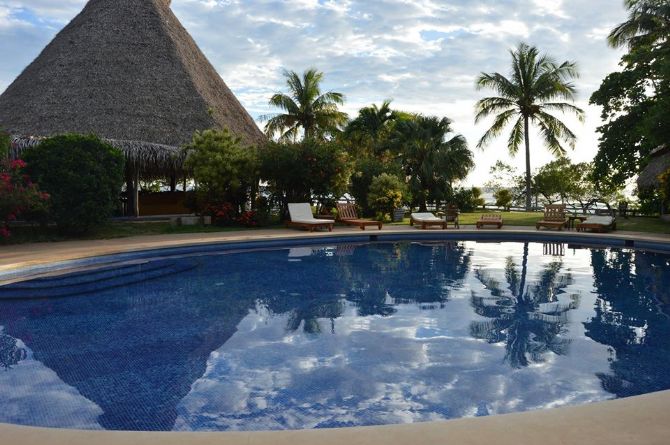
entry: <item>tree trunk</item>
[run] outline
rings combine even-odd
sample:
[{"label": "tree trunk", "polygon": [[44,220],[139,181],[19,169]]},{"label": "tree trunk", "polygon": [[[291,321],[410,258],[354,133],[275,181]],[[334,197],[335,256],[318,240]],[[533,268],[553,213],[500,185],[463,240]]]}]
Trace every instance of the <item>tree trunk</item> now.
[{"label": "tree trunk", "polygon": [[134,217],[140,217],[139,206],[139,172],[137,169],[134,173],[133,183],[134,181],[133,196],[133,207],[132,211]]},{"label": "tree trunk", "polygon": [[531,173],[530,154],[529,131],[529,121],[527,115],[524,118],[524,138],[525,144],[526,166],[526,211],[532,211],[531,181]]}]

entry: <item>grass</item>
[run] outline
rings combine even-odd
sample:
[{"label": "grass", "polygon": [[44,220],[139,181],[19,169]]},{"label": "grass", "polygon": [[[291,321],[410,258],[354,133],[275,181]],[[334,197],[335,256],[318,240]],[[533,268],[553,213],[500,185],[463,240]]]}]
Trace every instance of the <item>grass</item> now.
[{"label": "grass", "polygon": [[[665,222],[657,217],[630,217],[626,219],[618,216],[617,221],[617,230],[639,232],[665,234],[670,234],[670,223]],[[536,222],[541,219],[542,213],[538,212],[502,212],[503,218],[506,225],[513,226],[530,226],[534,227]],[[460,216],[460,223],[466,225],[474,225],[483,212],[473,212],[471,213],[462,213]]]},{"label": "grass", "polygon": [[[12,236],[7,240],[0,240],[0,245],[19,244],[37,242],[54,242],[78,239],[90,240],[99,239],[109,239],[148,235],[163,235],[187,233],[204,233],[227,232],[245,230],[258,230],[254,228],[207,226],[173,226],[168,222],[118,222],[105,225],[92,232],[85,235],[76,237],[63,235],[51,227],[45,229],[37,227],[16,227],[12,229]],[[632,217],[628,219],[617,218],[617,226],[619,231],[628,231],[661,234],[670,234],[670,224],[663,221],[656,217]],[[520,226],[533,227],[542,214],[537,212],[502,212],[504,221],[507,226]],[[473,226],[483,212],[473,212],[460,214],[460,224]],[[402,223],[392,223],[393,226],[408,225],[410,220],[406,218]],[[275,224],[264,228],[269,229],[277,229],[285,227],[279,224]]]},{"label": "grass", "polygon": [[[626,231],[650,233],[665,234],[670,234],[670,223],[665,222],[657,217],[631,217],[627,219],[618,216],[617,221],[617,229],[621,231]],[[502,214],[505,225],[510,226],[535,227],[535,223],[542,218],[542,213],[538,212],[498,212]],[[474,225],[483,213],[489,213],[491,212],[477,212],[461,213],[459,219],[461,225]],[[410,224],[407,217],[402,223],[394,223],[394,225]]]}]

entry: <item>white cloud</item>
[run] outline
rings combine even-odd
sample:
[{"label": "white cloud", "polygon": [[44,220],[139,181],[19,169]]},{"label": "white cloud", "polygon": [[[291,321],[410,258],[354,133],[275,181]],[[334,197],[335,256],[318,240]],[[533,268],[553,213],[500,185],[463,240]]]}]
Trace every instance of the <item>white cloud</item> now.
[{"label": "white cloud", "polygon": [[[223,77],[254,117],[273,112],[266,104],[270,94],[284,88],[281,69],[301,71],[314,66],[326,73],[324,89],[344,92],[347,98],[346,111],[354,115],[357,106],[380,102],[392,96],[396,108],[448,116],[473,146],[485,129],[484,125],[475,126],[473,120],[474,103],[489,92],[476,92],[472,80],[481,72],[507,72],[510,68],[508,50],[522,40],[535,45],[559,60],[576,60],[582,77],[576,82],[583,105],[607,73],[616,70],[620,52],[607,47],[604,38],[611,27],[625,19],[625,13],[618,1],[614,7],[611,0],[512,0],[501,2],[478,0],[439,1],[435,0],[336,1],[300,0],[287,2],[272,0],[172,0],[172,8]],[[85,0],[0,0],[0,24],[9,19],[29,20],[31,30],[0,27],[0,50],[6,57],[0,72],[0,86],[7,86],[51,39],[57,30],[83,7]],[[587,125],[573,125],[579,137],[575,158],[591,157],[595,154],[597,135],[593,132],[599,121],[598,109],[589,108]],[[489,166],[499,157],[507,160],[504,137],[495,141],[485,153],[476,151],[476,167],[467,182],[479,185],[485,181]],[[536,167],[551,158],[534,139],[532,164]],[[524,161],[519,158],[510,161],[521,167]]]}]

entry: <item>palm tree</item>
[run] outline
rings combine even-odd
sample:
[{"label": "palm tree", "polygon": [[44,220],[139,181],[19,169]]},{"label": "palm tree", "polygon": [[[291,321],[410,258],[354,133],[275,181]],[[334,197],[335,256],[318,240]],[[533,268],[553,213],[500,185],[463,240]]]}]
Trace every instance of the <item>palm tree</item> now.
[{"label": "palm tree", "polygon": [[428,197],[446,197],[451,190],[452,182],[465,178],[473,165],[472,152],[468,149],[466,139],[461,135],[452,135],[451,122],[448,118],[429,117],[419,115],[406,119],[401,119],[395,125],[391,141],[403,163],[403,167],[408,178],[412,196],[415,202],[419,205],[420,211],[426,211]]},{"label": "palm tree", "polygon": [[378,150],[379,143],[383,136],[388,132],[390,124],[396,118],[397,113],[390,108],[391,100],[386,100],[378,107],[375,103],[371,106],[360,109],[357,117],[350,122],[345,129],[345,135],[359,139],[369,139],[372,144],[373,150]]},{"label": "palm tree", "polygon": [[514,121],[506,146],[512,156],[518,152],[520,144],[525,141],[526,169],[526,209],[530,210],[532,205],[531,192],[531,177],[529,132],[531,123],[536,124],[548,148],[557,157],[563,156],[566,151],[560,141],[565,141],[574,150],[576,136],[564,123],[550,113],[550,111],[573,112],[582,122],[584,118],[584,111],[570,103],[560,101],[561,99],[574,101],[576,92],[575,87],[569,80],[578,76],[576,63],[567,61],[559,64],[547,55],[540,55],[538,49],[521,42],[516,50],[510,51],[513,60],[511,78],[506,77],[498,73],[482,73],[476,82],[478,89],[487,88],[495,90],[500,96],[481,99],[476,104],[476,123],[491,115],[495,115],[494,122],[481,138],[477,146],[482,149],[493,139],[501,134],[508,125]]},{"label": "palm tree", "polygon": [[289,94],[277,93],[270,98],[269,104],[284,111],[285,113],[261,116],[261,121],[267,121],[265,131],[269,138],[279,134],[279,140],[290,141],[296,141],[301,129],[304,139],[316,138],[322,139],[337,132],[347,121],[346,113],[339,111],[337,107],[345,102],[343,94],[330,91],[322,94],[320,84],[324,77],[323,73],[312,68],[305,71],[302,76],[292,71],[284,71]]},{"label": "palm tree", "polygon": [[627,21],[619,25],[609,34],[608,39],[609,44],[614,47],[620,47],[626,45],[631,47],[641,45],[652,45],[660,41],[666,41],[670,33],[670,5],[667,0],[625,0],[625,6],[629,11],[629,17]]}]

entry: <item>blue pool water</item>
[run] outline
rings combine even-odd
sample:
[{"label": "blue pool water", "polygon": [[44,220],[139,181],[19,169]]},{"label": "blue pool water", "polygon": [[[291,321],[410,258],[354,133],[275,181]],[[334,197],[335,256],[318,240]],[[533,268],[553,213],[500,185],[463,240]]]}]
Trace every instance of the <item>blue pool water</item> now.
[{"label": "blue pool water", "polygon": [[253,430],[315,428],[402,423],[487,415],[573,405],[670,389],[670,255],[622,249],[592,249],[542,243],[402,242],[291,248],[146,260],[0,286],[0,422],[38,426],[124,430]]}]

